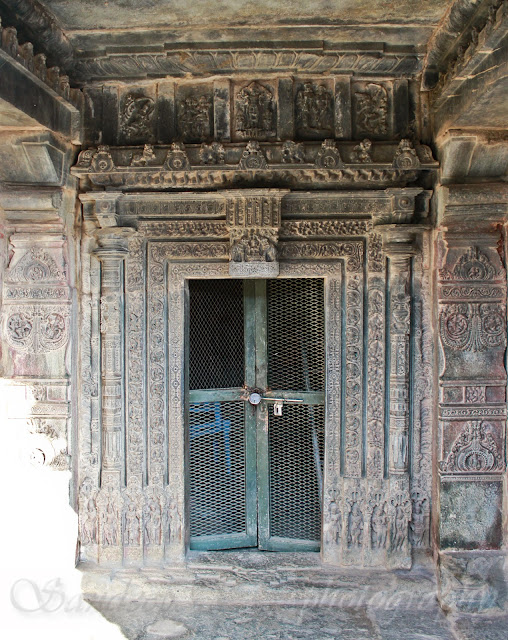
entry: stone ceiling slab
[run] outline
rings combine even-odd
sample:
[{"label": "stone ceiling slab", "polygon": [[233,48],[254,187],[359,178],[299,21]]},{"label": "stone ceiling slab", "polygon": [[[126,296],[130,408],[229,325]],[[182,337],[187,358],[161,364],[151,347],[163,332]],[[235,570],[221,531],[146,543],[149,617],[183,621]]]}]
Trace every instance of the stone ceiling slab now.
[{"label": "stone ceiling slab", "polygon": [[412,23],[435,24],[441,19],[447,5],[441,0],[429,0],[417,3],[412,0],[334,0],[285,0],[281,2],[274,0],[197,0],[187,3],[171,0],[45,0],[42,4],[52,11],[65,30],[86,29],[109,29],[166,26],[176,27],[185,26],[209,26],[214,23],[218,28],[230,25],[306,24],[388,23],[395,24]]}]

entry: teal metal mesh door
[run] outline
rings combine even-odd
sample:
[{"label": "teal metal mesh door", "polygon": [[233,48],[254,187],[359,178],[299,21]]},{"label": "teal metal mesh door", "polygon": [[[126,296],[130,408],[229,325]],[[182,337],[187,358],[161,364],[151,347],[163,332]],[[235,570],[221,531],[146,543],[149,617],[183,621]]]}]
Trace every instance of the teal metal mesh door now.
[{"label": "teal metal mesh door", "polygon": [[[218,549],[254,546],[269,550],[318,550],[321,530],[322,464],[324,453],[324,399],[325,371],[324,348],[324,292],[322,279],[246,280],[205,280],[189,282],[187,434],[188,448],[191,549]],[[282,401],[282,414],[277,416],[273,406]],[[248,402],[251,394],[258,395],[259,404]]]}]

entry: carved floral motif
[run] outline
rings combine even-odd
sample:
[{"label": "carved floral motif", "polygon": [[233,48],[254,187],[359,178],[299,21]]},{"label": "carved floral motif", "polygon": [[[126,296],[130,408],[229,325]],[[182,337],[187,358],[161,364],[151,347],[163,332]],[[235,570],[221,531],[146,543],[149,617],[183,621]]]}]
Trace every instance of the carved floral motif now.
[{"label": "carved floral motif", "polygon": [[462,431],[456,440],[446,460],[440,463],[441,471],[448,473],[472,473],[502,471],[504,467],[503,458],[491,433],[492,426],[485,421],[473,420],[466,423]]},{"label": "carved floral motif", "polygon": [[60,282],[65,280],[65,274],[63,270],[59,268],[54,258],[45,249],[32,247],[9,271],[7,278],[9,282],[26,283],[52,282]]},{"label": "carved floral motif", "polygon": [[185,150],[185,146],[181,143],[176,142],[171,145],[170,151],[169,150],[164,163],[164,169],[172,171],[180,171],[190,169],[190,164]]},{"label": "carved floral motif", "polygon": [[69,336],[69,307],[62,307],[25,305],[18,311],[13,311],[7,316],[5,324],[5,334],[9,345],[17,351],[29,351],[35,354],[44,353],[62,348],[67,344]]},{"label": "carved floral motif", "polygon": [[505,309],[503,305],[488,303],[463,303],[443,305],[439,318],[440,334],[442,340],[445,345],[453,350],[479,352],[494,348],[506,346],[506,330]]},{"label": "carved floral motif", "polygon": [[481,251],[478,247],[475,246],[470,248],[459,258],[451,271],[445,268],[439,271],[439,276],[441,280],[474,281],[490,281],[501,275],[496,270],[487,255]]},{"label": "carved floral motif", "polygon": [[239,164],[239,169],[249,170],[266,169],[268,166],[265,156],[258,142],[254,141],[249,141],[245,149],[242,154]]},{"label": "carved floral motif", "polygon": [[321,149],[318,151],[315,162],[316,167],[328,169],[333,169],[342,166],[342,162],[339,151],[334,140],[328,139],[323,142]]},{"label": "carved floral motif", "polygon": [[393,162],[393,166],[400,169],[411,170],[418,169],[420,166],[420,161],[416,152],[410,140],[406,139],[402,139],[400,142],[395,154]]}]

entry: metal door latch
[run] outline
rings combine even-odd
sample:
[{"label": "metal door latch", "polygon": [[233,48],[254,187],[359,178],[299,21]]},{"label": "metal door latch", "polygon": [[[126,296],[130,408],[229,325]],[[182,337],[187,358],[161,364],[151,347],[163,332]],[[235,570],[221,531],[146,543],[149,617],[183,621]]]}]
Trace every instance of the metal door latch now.
[{"label": "metal door latch", "polygon": [[273,412],[274,416],[282,416],[283,408],[283,402],[277,401],[276,401],[273,406]]}]

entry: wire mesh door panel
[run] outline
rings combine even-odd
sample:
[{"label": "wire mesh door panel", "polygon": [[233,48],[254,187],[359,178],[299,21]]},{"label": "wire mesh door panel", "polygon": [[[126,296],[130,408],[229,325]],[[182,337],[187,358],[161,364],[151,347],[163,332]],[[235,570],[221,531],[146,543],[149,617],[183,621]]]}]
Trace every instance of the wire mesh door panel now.
[{"label": "wire mesh door panel", "polygon": [[[324,314],[323,281],[319,279],[253,280],[206,280],[189,282],[188,368],[187,423],[190,513],[190,549],[221,549],[254,546],[269,550],[319,550],[321,522],[322,467],[324,443]],[[274,402],[284,400],[282,415],[275,415]],[[251,393],[258,398],[258,404],[246,402]]]},{"label": "wire mesh door panel", "polygon": [[275,415],[272,403],[267,403],[266,428],[258,432],[259,547],[271,550],[320,550],[322,510],[322,485],[325,425],[324,396],[325,385],[324,304],[324,284],[322,279],[303,278],[270,280],[266,281],[266,354],[267,398],[283,398],[282,415]]},{"label": "wire mesh door panel", "polygon": [[189,282],[188,373],[187,431],[188,445],[190,536],[190,549],[220,549],[253,546],[257,544],[255,469],[256,460],[255,425],[252,419],[252,411],[242,398],[246,372],[245,343],[244,292],[243,282],[238,280],[198,280]]}]

